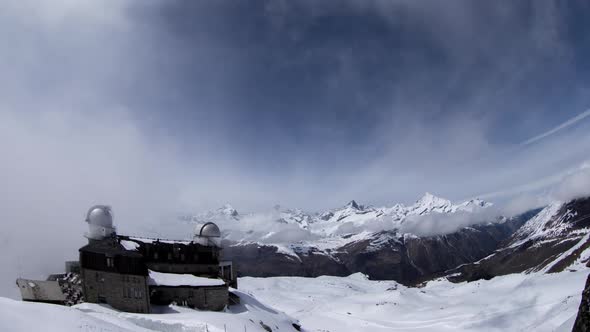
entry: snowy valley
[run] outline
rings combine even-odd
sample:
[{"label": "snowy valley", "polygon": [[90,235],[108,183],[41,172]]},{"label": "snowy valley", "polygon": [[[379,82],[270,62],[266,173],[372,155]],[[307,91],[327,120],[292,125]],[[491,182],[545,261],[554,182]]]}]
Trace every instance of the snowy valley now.
[{"label": "snowy valley", "polygon": [[207,312],[172,306],[156,314],[139,314],[125,313],[95,304],[83,304],[72,307],[0,299],[0,331],[45,331],[49,332],[90,331],[110,332],[147,331],[191,332],[296,331],[292,323],[300,324],[302,331],[334,332],[339,331],[572,331],[588,269],[581,267],[576,271],[551,274],[536,273],[528,274],[513,274],[492,279],[455,284],[442,279],[432,281],[422,288],[409,288],[392,281],[373,281],[360,274],[343,277],[330,277],[304,278],[298,277],[240,278],[240,295],[244,303],[237,308],[231,308],[223,312]]}]

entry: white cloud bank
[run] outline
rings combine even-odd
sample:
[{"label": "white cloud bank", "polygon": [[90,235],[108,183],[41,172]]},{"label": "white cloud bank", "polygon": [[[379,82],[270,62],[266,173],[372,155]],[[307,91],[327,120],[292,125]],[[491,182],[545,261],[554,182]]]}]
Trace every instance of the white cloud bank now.
[{"label": "white cloud bank", "polygon": [[590,163],[587,162],[581,165],[578,170],[565,176],[561,183],[551,192],[550,197],[563,201],[584,197],[590,195]]},{"label": "white cloud bank", "polygon": [[86,228],[84,221],[86,209],[97,203],[113,205],[118,228],[134,228],[168,213],[179,204],[181,176],[185,174],[177,156],[177,146],[166,139],[150,137],[138,126],[133,114],[112,97],[113,71],[132,64],[123,53],[129,49],[114,50],[99,42],[109,39],[116,45],[131,37],[129,22],[124,19],[125,1],[100,4],[94,1],[58,1],[49,3],[25,0],[3,3],[0,12],[0,38],[3,50],[0,54],[0,162],[0,209],[2,213],[0,240],[4,254],[0,256],[0,296],[16,296],[15,280],[17,276],[40,277],[63,270],[65,259],[77,259],[77,249],[86,242],[82,236]]}]

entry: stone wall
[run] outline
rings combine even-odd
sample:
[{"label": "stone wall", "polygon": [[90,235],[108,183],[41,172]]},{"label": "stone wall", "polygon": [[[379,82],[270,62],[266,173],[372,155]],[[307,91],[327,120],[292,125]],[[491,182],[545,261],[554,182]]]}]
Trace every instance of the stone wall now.
[{"label": "stone wall", "polygon": [[150,286],[151,295],[151,300],[152,304],[167,305],[175,301],[178,305],[182,305],[203,310],[221,311],[228,305],[228,289],[226,286],[180,287],[156,286]]},{"label": "stone wall", "polygon": [[85,301],[92,303],[105,303],[110,305],[114,308],[123,311],[141,313],[150,313],[149,291],[147,284],[146,276],[138,275],[131,275],[87,269],[82,268],[81,272],[83,280]]}]

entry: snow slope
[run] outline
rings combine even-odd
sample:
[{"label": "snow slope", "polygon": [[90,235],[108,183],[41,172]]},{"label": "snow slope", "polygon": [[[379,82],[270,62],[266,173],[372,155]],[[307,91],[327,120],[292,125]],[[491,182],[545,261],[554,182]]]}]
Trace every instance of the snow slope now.
[{"label": "snow slope", "polygon": [[546,240],[560,235],[567,229],[569,225],[563,222],[565,218],[560,218],[559,222],[551,227],[548,227],[548,223],[558,214],[564,203],[557,201],[550,204],[546,207],[533,218],[525,223],[515,234],[515,239],[518,240],[511,244],[511,246],[516,246],[531,240]]},{"label": "snow slope", "polygon": [[262,301],[300,320],[304,328],[309,331],[520,331],[571,331],[577,312],[588,271],[588,268],[572,272],[565,272],[554,274],[514,274],[476,282],[455,284],[442,280],[432,281],[422,288],[407,288],[392,281],[369,281],[361,274],[355,274],[348,277],[325,277],[312,278],[290,277],[260,278],[242,278],[240,282],[241,288]]},{"label": "snow slope", "polygon": [[4,298],[0,298],[0,331],[29,332],[41,331],[46,332],[125,332],[132,331],[151,332],[155,331],[166,332],[179,332],[264,331],[264,325],[275,331],[295,331],[292,324],[295,320],[261,303],[246,294],[237,291],[241,299],[241,305],[233,306],[224,312],[208,312],[173,306],[167,307],[153,307],[160,312],[153,314],[139,314],[120,312],[107,306],[86,303],[70,307],[38,303],[22,302]]},{"label": "snow slope", "polygon": [[0,331],[30,332],[35,331],[99,331],[103,332],[144,331],[192,332],[209,331],[265,331],[265,327],[273,331],[294,331],[292,323],[299,321],[304,331],[332,332],[347,331],[571,331],[589,270],[582,264],[576,264],[567,272],[548,274],[539,273],[525,274],[513,274],[475,282],[454,284],[443,279],[432,281],[422,288],[408,288],[393,281],[372,281],[359,273],[346,277],[332,277],[304,278],[300,277],[244,278],[239,279],[241,304],[223,312],[208,312],[173,306],[167,307],[155,307],[156,314],[138,314],[119,312],[108,307],[94,304],[83,304],[72,307],[16,301],[0,297]]}]

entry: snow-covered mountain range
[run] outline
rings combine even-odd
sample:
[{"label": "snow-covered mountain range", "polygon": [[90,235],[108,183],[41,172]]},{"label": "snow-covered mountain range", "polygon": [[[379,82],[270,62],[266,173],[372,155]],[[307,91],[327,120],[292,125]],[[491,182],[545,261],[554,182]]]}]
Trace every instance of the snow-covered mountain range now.
[{"label": "snow-covered mountain range", "polygon": [[[241,214],[229,206],[190,218],[191,222],[214,221],[221,225],[226,243],[225,256],[237,260],[242,275],[263,276],[287,275],[314,276],[326,274],[343,276],[361,271],[375,279],[393,279],[406,284],[413,284],[450,273],[453,280],[472,280],[528,270],[556,269],[566,266],[586,248],[590,246],[588,230],[590,226],[590,199],[579,199],[568,202],[554,202],[542,209],[532,210],[519,216],[503,217],[491,203],[476,199],[456,203],[427,193],[411,205],[395,204],[384,207],[365,206],[353,200],[341,207],[317,213],[307,213],[301,210],[276,207],[269,212]],[[561,254],[565,260],[558,264],[556,260]]]},{"label": "snow-covered mountain range", "polygon": [[[386,230],[399,229],[407,218],[438,214],[473,213],[492,206],[492,204],[479,199],[474,199],[454,204],[449,200],[427,193],[412,205],[407,206],[398,203],[388,207],[376,207],[362,205],[353,200],[341,207],[318,213],[308,213],[298,209],[286,209],[276,206],[269,212],[241,214],[228,203],[217,210],[182,218],[195,222],[219,222],[228,233],[237,230],[242,229],[250,223],[254,227],[246,232],[251,234],[260,232],[255,226],[259,226],[259,221],[263,221],[268,224],[263,229],[269,229],[269,232],[277,232],[273,224],[294,225],[309,232],[317,237],[328,237],[365,231]],[[268,238],[268,233],[259,235],[261,239]],[[246,237],[251,241],[254,237]],[[233,240],[237,240],[234,235]]]},{"label": "snow-covered mountain range", "polygon": [[[194,222],[214,221],[221,227],[224,243],[224,254],[227,259],[234,259],[241,274],[245,276],[313,276],[326,275],[345,276],[359,271],[374,279],[392,279],[408,285],[414,285],[423,281],[449,274],[457,281],[478,279],[530,270],[561,270],[590,245],[588,230],[590,229],[590,198],[581,198],[566,202],[553,202],[546,207],[510,217],[501,216],[499,210],[490,203],[477,199],[460,202],[453,202],[427,193],[411,205],[395,204],[383,207],[368,206],[352,201],[339,208],[313,213],[277,206],[262,213],[241,213],[228,205],[214,211],[185,217],[181,222],[167,224],[170,230],[189,234]],[[556,259],[563,254],[563,260],[558,265]],[[169,237],[177,238],[183,235],[176,234]]]}]

